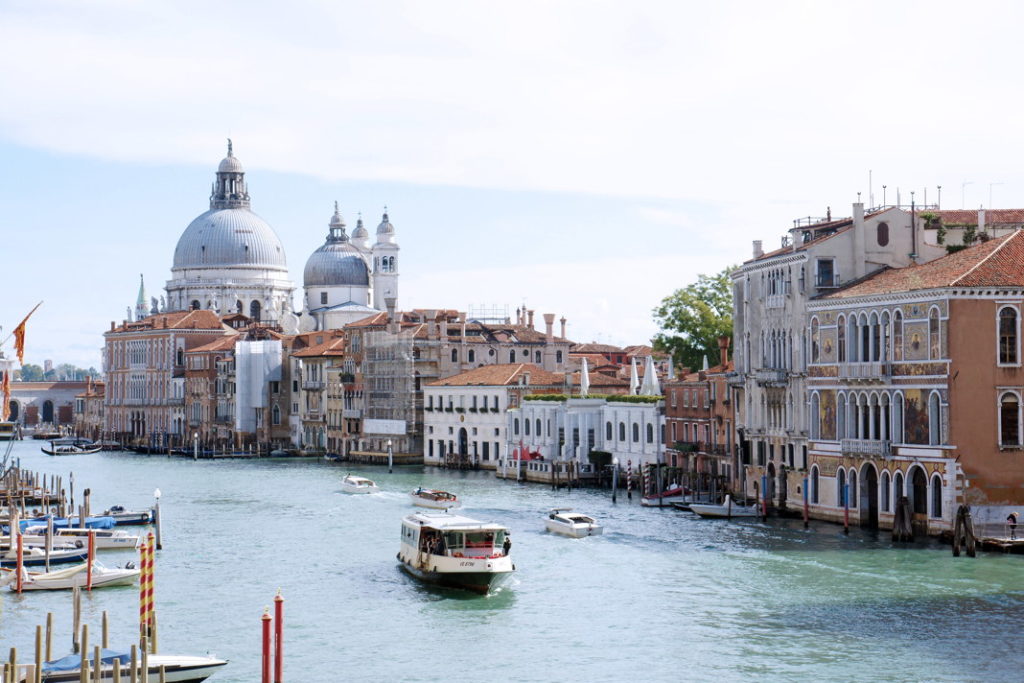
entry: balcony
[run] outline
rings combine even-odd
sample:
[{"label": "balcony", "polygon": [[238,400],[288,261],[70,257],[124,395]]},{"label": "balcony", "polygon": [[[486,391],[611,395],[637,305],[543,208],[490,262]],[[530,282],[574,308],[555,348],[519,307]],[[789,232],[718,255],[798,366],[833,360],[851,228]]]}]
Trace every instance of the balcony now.
[{"label": "balcony", "polygon": [[184,397],[172,397],[167,399],[167,404],[173,406],[184,406]]},{"label": "balcony", "polygon": [[346,419],[357,419],[361,418],[362,413],[361,409],[344,409],[342,412],[342,417]]},{"label": "balcony", "polygon": [[302,416],[302,420],[309,422],[324,422],[326,418],[325,419],[325,414],[317,411],[311,411]]},{"label": "balcony", "polygon": [[787,383],[788,371],[781,369],[758,369],[753,372],[755,382],[760,386],[785,386]]},{"label": "balcony", "polygon": [[853,362],[839,363],[838,372],[838,378],[841,380],[863,382],[867,382],[872,381],[881,382],[890,377],[892,373],[892,365],[889,361],[881,362]]},{"label": "balcony", "polygon": [[844,456],[869,457],[876,457],[887,458],[891,457],[891,442],[887,440],[841,439],[841,451]]},{"label": "balcony", "polygon": [[312,391],[318,391],[324,389],[324,382],[320,381],[308,380],[302,380],[301,386],[303,390]]},{"label": "balcony", "polygon": [[815,286],[819,289],[834,289],[840,287],[840,279],[838,273],[820,272],[815,277]]},{"label": "balcony", "polygon": [[214,420],[215,423],[220,424],[229,424],[233,423],[234,419],[234,415],[217,415]]}]

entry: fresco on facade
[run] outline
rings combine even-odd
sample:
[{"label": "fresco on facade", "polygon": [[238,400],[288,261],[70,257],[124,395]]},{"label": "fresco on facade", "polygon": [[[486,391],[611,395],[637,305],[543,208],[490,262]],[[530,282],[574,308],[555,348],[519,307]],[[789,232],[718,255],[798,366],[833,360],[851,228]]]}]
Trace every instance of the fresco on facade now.
[{"label": "fresco on facade", "polygon": [[820,400],[819,409],[820,431],[822,440],[832,440],[836,439],[836,393],[833,391],[823,391],[819,394]]},{"label": "fresco on facade", "polygon": [[905,406],[904,410],[905,426],[905,436],[907,443],[929,445],[929,424],[926,397],[921,389],[906,389],[904,393]]},{"label": "fresco on facade", "polygon": [[904,356],[905,360],[927,360],[929,356],[928,339],[928,326],[927,322],[922,323],[918,322],[911,323],[905,321],[904,328]]}]

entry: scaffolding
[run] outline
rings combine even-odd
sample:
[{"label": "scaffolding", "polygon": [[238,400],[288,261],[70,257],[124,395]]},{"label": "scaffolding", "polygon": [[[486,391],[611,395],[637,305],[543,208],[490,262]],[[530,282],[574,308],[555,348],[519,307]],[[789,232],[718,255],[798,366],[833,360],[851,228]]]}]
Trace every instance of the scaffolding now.
[{"label": "scaffolding", "polygon": [[415,452],[422,447],[420,440],[421,429],[416,410],[417,391],[415,377],[412,330],[395,333],[376,331],[365,333],[364,340],[363,383],[364,387],[364,407],[363,436],[370,442],[366,444],[372,450],[384,450],[386,441],[395,440],[395,450],[402,452]]}]

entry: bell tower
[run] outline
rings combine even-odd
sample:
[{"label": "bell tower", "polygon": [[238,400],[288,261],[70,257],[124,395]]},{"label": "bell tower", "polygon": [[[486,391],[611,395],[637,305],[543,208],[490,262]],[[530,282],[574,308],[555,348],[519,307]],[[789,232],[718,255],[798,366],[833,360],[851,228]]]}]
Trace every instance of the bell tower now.
[{"label": "bell tower", "polygon": [[398,299],[398,257],[399,247],[395,239],[395,228],[390,222],[386,208],[376,232],[376,241],[371,250],[373,269],[373,308],[383,311],[387,309],[387,299]]}]

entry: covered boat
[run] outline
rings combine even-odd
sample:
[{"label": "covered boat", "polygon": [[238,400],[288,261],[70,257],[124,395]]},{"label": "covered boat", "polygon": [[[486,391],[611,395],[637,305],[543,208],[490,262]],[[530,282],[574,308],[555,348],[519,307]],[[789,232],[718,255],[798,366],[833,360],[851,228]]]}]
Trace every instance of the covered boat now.
[{"label": "covered boat", "polygon": [[[116,524],[114,518],[107,516],[98,517],[86,516],[84,527],[90,529],[112,529]],[[77,527],[83,526],[79,523],[79,516],[65,518],[57,517],[53,517],[53,529],[59,529]],[[22,531],[31,526],[46,526],[48,517],[45,516],[21,521],[20,524]]]},{"label": "covered boat", "polygon": [[576,538],[602,534],[604,528],[597,523],[595,519],[589,516],[572,512],[572,508],[555,508],[549,511],[548,517],[545,521],[545,526],[548,531]]},{"label": "covered boat", "polygon": [[376,493],[380,490],[375,483],[370,479],[349,474],[344,477],[341,484],[341,488],[342,492],[354,494],[363,494]]},{"label": "covered boat", "polygon": [[414,505],[427,508],[447,510],[462,505],[455,494],[443,491],[424,488],[421,487],[410,493],[411,500]]},{"label": "covered boat", "polygon": [[[134,567],[114,568],[108,568],[98,562],[93,561],[91,578],[87,570],[88,564],[84,563],[56,571],[46,572],[29,572],[25,571],[22,583],[22,590],[63,590],[88,586],[90,578],[92,588],[122,585],[132,585],[140,574],[140,570]],[[10,583],[11,590],[15,590],[15,583]]]},{"label": "covered boat", "polygon": [[[60,564],[83,561],[87,559],[88,551],[86,547],[79,548],[70,546],[62,546],[60,547],[52,547],[49,556],[49,564]],[[22,557],[22,566],[45,566],[47,561],[47,554],[44,548],[32,546],[23,548]],[[5,549],[0,556],[0,567],[17,567],[17,551],[13,549]]]},{"label": "covered boat", "polygon": [[467,517],[438,512],[418,512],[406,516],[402,522],[400,550],[397,556],[403,569],[418,579],[428,583],[486,594],[510,575],[516,569],[509,555],[511,544],[507,528],[497,524],[481,522]]},{"label": "covered boat", "polygon": [[[210,657],[169,655],[149,654],[147,675],[140,679],[145,683],[157,683],[162,680],[172,683],[201,683],[222,667],[226,665],[228,661]],[[81,678],[81,654],[72,654],[57,660],[44,663],[42,670],[42,683],[77,683]],[[112,680],[113,663],[116,659],[119,663],[124,680],[128,679],[131,668],[131,657],[129,652],[102,649],[100,655],[101,680]],[[91,669],[95,667],[95,653],[91,651],[86,655]],[[165,668],[165,678],[161,679],[160,672],[161,667]]]},{"label": "covered boat", "polygon": [[727,494],[722,504],[691,503],[689,507],[691,511],[703,517],[712,518],[756,517],[758,513],[758,509],[757,505],[740,505],[732,501],[731,496]]}]

